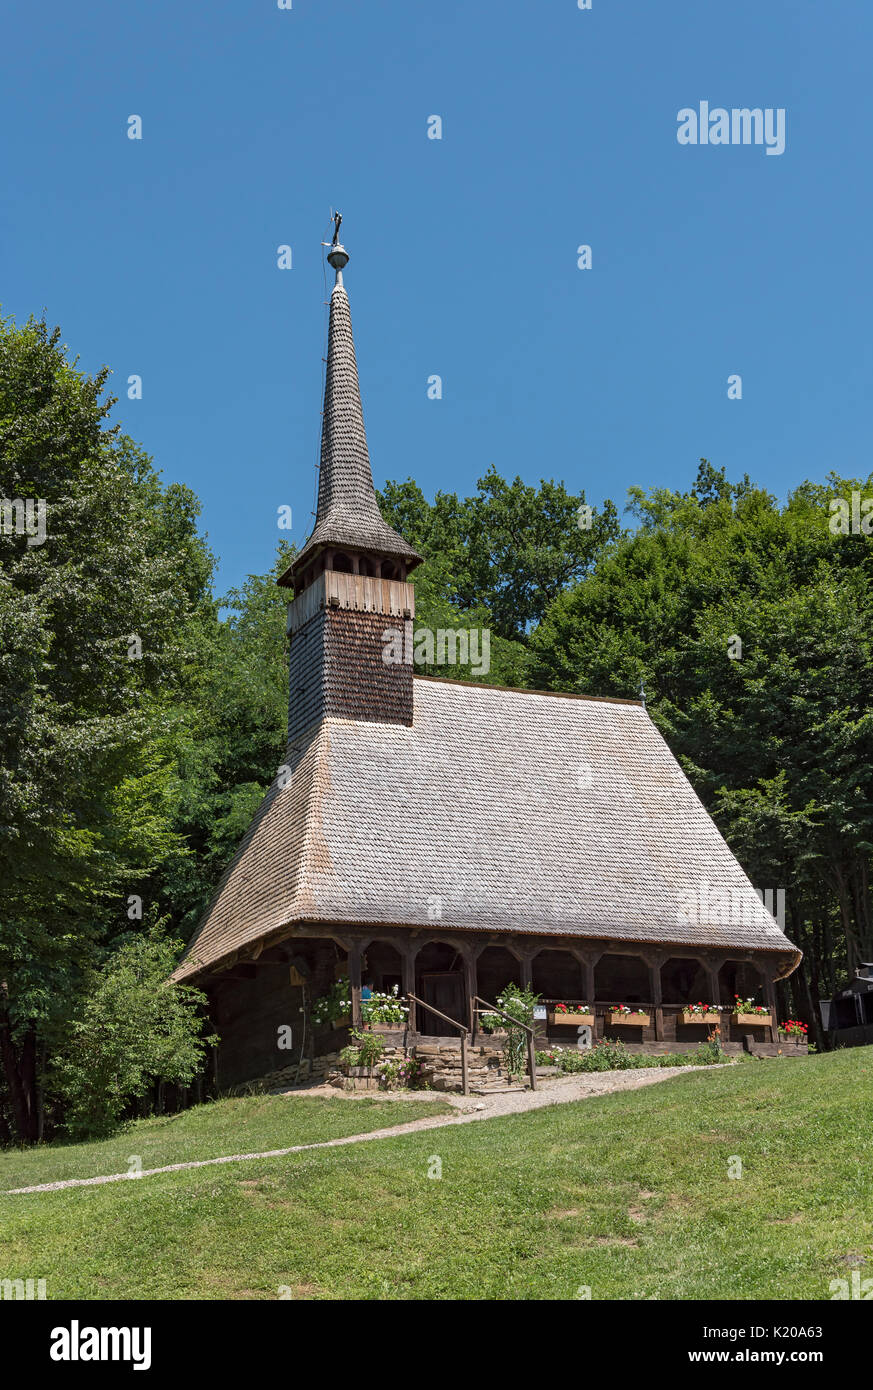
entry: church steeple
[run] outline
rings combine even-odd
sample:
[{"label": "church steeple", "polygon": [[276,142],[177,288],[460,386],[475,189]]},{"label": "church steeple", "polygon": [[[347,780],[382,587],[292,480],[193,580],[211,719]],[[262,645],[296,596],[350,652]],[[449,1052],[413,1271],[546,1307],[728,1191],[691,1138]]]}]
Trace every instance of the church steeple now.
[{"label": "church steeple", "polygon": [[[338,240],[340,214],[336,215],[336,232],[327,257],[337,276],[331,295],[317,509],[314,530],[279,582],[301,591],[326,567],[402,580],[423,558],[381,516],[373,483],[360,394],[349,302],[341,275],[350,257]],[[325,556],[323,564],[314,563],[319,555]]]},{"label": "church steeple", "polygon": [[300,746],[311,730],[328,717],[412,725],[414,696],[411,657],[395,660],[398,642],[404,654],[411,652],[414,591],[406,576],[423,558],[381,517],[374,488],[363,419],[348,298],[341,277],[349,258],[338,238],[340,215],[327,259],[337,274],[331,297],[317,513],[313,532],[278,583],[293,588],[295,596],[287,611],[290,642],[289,749]]}]

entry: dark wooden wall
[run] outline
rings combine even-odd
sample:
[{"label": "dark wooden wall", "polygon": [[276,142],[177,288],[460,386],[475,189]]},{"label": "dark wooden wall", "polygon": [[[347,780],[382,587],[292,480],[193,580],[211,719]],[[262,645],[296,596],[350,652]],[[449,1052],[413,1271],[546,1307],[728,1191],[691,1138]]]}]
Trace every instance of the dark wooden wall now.
[{"label": "dark wooden wall", "polygon": [[[291,955],[308,970],[309,1001],[327,992],[334,979],[337,952],[331,941],[321,940],[294,946],[293,951],[265,953],[261,959],[246,968],[253,973],[240,979],[238,972],[230,971],[225,978],[220,975],[209,985],[210,1015],[221,1040],[218,1047],[217,1082],[221,1091],[287,1066],[299,1059],[303,1045],[305,1055],[319,1055],[336,1047],[339,1034],[328,1027],[304,1031],[304,986],[291,984]],[[283,1025],[291,1026],[293,1047],[289,1050],[279,1048],[279,1028]]]}]

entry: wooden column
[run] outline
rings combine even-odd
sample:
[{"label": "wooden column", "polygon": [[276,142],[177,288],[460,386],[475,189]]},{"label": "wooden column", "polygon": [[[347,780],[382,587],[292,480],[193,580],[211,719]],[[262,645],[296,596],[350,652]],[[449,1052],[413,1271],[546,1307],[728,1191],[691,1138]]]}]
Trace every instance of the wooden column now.
[{"label": "wooden column", "polygon": [[647,958],[650,978],[650,987],[654,1009],[655,1041],[663,1041],[664,1033],[662,999],[661,966],[663,962],[661,955],[654,955]]},{"label": "wooden column", "polygon": [[584,960],[583,966],[585,1001],[593,1010],[596,995],[595,972],[595,961],[589,957]]},{"label": "wooden column", "polygon": [[465,1017],[471,1040],[475,1043],[478,1035],[478,1019],[474,998],[478,993],[477,961],[480,953],[485,947],[466,942],[457,942],[457,948],[463,964],[464,992],[466,1003],[466,1010]]},{"label": "wooden column", "polygon": [[348,952],[348,963],[351,997],[351,1014],[352,1028],[360,1031],[363,1025],[361,992],[362,988],[361,975],[361,969],[363,949],[361,943],[356,942],[350,945]]},{"label": "wooden column", "polygon": [[415,992],[415,963],[418,952],[417,946],[410,942],[402,953],[402,982],[403,992],[409,1003],[409,1011],[407,1019],[407,1029],[412,1032],[417,1031],[416,1004],[409,996]]},{"label": "wooden column", "polygon": [[579,962],[581,967],[583,987],[582,988],[583,998],[582,1002],[586,1003],[594,1018],[592,1029],[592,1040],[597,1041],[602,1035],[602,1029],[598,1029],[598,1017],[595,1007],[595,967],[603,952],[602,950],[593,950],[581,948],[571,948],[571,952]]},{"label": "wooden column", "polygon": [[520,953],[521,973],[521,985],[523,990],[530,990],[532,987],[532,967],[533,953],[527,951]]},{"label": "wooden column", "polygon": [[476,957],[469,948],[465,948],[462,953],[464,972],[464,986],[467,1004],[467,1025],[474,1040],[476,1039],[478,1017],[475,1012],[474,997],[477,993]]},{"label": "wooden column", "polygon": [[721,1004],[720,989],[720,961],[708,957],[703,959],[709,983],[709,988],[711,997],[709,1002],[716,1004]]},{"label": "wooden column", "polygon": [[771,1035],[771,1041],[775,1044],[779,1042],[778,1027],[778,1018],[775,985],[772,975],[765,974],[764,992],[766,1004],[772,1020],[770,1029]]}]

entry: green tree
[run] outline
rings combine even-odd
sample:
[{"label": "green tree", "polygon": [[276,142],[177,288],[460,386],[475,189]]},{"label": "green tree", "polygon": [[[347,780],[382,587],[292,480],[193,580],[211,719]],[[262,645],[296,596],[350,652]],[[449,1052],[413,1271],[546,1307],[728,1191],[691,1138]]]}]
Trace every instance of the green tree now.
[{"label": "green tree", "polygon": [[[517,477],[509,484],[492,468],[477,482],[478,493],[460,501],[456,495],[439,492],[430,505],[415,482],[389,482],[379,499],[385,516],[425,557],[425,562],[412,574],[416,595],[416,626],[437,629],[488,629],[491,643],[491,670],[485,679],[491,684],[524,685],[527,679],[527,644],[531,629],[541,620],[550,603],[564,588],[588,572],[604,546],[620,532],[615,506],[607,500],[601,512],[586,511],[584,493],[571,496],[561,484],[543,480],[536,490]],[[480,680],[469,664],[449,672],[442,665],[419,666],[419,673]]]},{"label": "green tree", "polygon": [[643,680],[649,710],[755,882],[787,888],[789,930],[807,956],[795,1006],[814,1021],[814,995],[829,995],[839,977],[872,949],[869,880],[873,827],[871,618],[873,614],[873,563],[867,536],[834,535],[829,526],[831,497],[870,492],[871,482],[830,475],[825,484],[803,483],[783,505],[745,479],[735,486],[703,460],[695,488],[686,493],[632,489],[631,504],[640,526],[603,552],[587,579],[557,596],[531,640],[533,679],[548,688],[635,697]]},{"label": "green tree", "polygon": [[201,667],[201,683],[188,720],[175,745],[179,783],[174,826],[182,842],[175,855],[164,862],[144,891],[172,915],[177,931],[189,937],[227,862],[232,856],[285,756],[288,712],[288,642],[286,632],[287,591],[275,583],[294,553],[287,545],[280,545],[272,571],[265,576],[250,576],[240,588],[231,590],[220,602],[222,617],[210,639],[208,653]]},{"label": "green tree", "polygon": [[70,1004],[100,944],[125,921],[124,905],[134,883],[184,847],[173,827],[178,776],[175,743],[194,693],[215,615],[209,588],[213,560],[196,531],[197,499],[183,486],[162,487],[147,457],[106,420],[113,400],[104,397],[106,369],[90,378],[71,361],[57,331],[33,319],[22,327],[0,319],[0,498],[45,504],[46,539],[5,531],[0,537],[0,1046],[5,1084],[19,1139],[34,1139],[40,1130],[39,1080],[48,1050],[63,1032]]},{"label": "green tree", "polygon": [[66,1130],[75,1138],[94,1137],[113,1132],[132,1101],[145,1095],[157,1082],[189,1085],[202,1067],[206,1047],[218,1041],[213,1035],[204,1036],[202,1013],[207,998],[198,990],[169,981],[183,943],[166,939],[156,930],[120,945],[88,980],[79,1009],[70,1024],[68,1044],[55,1061],[50,1083],[64,1109]]}]

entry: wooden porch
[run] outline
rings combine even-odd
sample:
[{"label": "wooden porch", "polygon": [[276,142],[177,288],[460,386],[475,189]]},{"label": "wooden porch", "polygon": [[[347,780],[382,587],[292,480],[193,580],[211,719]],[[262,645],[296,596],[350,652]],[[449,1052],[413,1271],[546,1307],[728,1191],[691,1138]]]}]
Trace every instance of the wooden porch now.
[{"label": "wooden porch", "polygon": [[[204,979],[221,1039],[223,1085],[267,1073],[277,1066],[277,1029],[290,1024],[297,1045],[316,1057],[343,1045],[349,1030],[307,1022],[312,1004],[341,977],[350,979],[351,1029],[363,1027],[362,994],[365,983],[378,993],[394,990],[410,1002],[406,1024],[391,1032],[407,1044],[458,1037],[463,1027],[472,1041],[486,1041],[474,1000],[494,1002],[507,983],[531,988],[549,1002],[586,1003],[593,1014],[593,1040],[620,1039],[632,1050],[657,1054],[690,1051],[711,1033],[711,1022],[683,1023],[683,1009],[699,1002],[722,1005],[719,1021],[721,1042],[727,1052],[749,1050],[765,1055],[798,1053],[806,1048],[779,1037],[775,984],[794,964],[784,952],[730,953],[678,945],[655,948],[608,940],[597,941],[503,933],[481,934],[393,927],[351,929],[303,923],[224,961]],[[578,1027],[538,1020],[535,1031],[536,1049],[577,1046]],[[767,1023],[738,1023],[731,1014],[735,995],[757,999],[768,1011]],[[609,1012],[614,1005],[626,1005],[647,1016],[644,1024],[622,1024]]]}]

